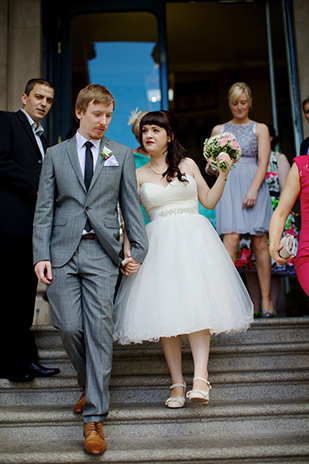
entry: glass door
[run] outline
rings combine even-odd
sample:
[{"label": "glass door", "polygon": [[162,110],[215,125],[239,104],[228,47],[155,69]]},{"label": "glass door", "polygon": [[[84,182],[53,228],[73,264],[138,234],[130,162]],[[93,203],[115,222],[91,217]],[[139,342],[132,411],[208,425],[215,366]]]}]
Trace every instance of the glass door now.
[{"label": "glass door", "polygon": [[73,17],[70,24],[71,64],[71,124],[74,125],[74,105],[78,91],[89,83],[98,83],[107,87],[113,94],[116,104],[112,122],[108,130],[107,137],[134,148],[137,143],[128,124],[128,119],[132,110],[158,110],[161,106],[160,71],[158,48],[158,27],[156,18],[153,14],[146,12],[125,12],[111,13],[104,13],[84,14]]}]

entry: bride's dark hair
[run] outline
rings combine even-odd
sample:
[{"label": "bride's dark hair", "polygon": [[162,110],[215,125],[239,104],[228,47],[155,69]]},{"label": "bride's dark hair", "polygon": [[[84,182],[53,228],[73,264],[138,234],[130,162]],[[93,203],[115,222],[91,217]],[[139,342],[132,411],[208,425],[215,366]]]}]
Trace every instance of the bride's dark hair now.
[{"label": "bride's dark hair", "polygon": [[140,140],[141,146],[143,146],[142,137],[142,129],[144,125],[156,125],[166,130],[168,136],[170,136],[171,140],[168,144],[166,152],[166,160],[168,164],[168,169],[161,175],[169,182],[173,181],[175,174],[180,181],[187,181],[179,168],[180,162],[189,154],[175,137],[176,122],[174,116],[168,111],[162,110],[160,111],[149,112],[140,120]]}]

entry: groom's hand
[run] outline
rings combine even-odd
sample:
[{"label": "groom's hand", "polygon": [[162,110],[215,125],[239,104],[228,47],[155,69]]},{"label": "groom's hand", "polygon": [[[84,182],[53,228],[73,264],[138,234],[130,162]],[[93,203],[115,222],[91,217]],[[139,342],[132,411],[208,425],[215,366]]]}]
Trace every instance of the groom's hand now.
[{"label": "groom's hand", "polygon": [[122,274],[129,276],[131,273],[137,272],[140,266],[140,262],[139,262],[133,258],[132,257],[130,252],[127,253],[127,258],[126,258],[122,261],[120,271],[121,269]]},{"label": "groom's hand", "polygon": [[39,282],[41,282],[45,283],[49,285],[51,283],[52,279],[52,274],[51,265],[50,261],[46,260],[45,261],[41,261],[35,264],[34,270],[37,276]]}]

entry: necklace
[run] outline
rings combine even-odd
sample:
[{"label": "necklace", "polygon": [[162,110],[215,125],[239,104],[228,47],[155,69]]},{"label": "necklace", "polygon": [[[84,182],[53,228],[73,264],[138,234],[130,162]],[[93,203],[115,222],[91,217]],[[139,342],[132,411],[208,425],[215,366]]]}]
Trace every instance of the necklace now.
[{"label": "necklace", "polygon": [[150,167],[155,174],[162,176],[166,170],[162,172],[159,172],[154,169],[150,161],[149,163]]}]

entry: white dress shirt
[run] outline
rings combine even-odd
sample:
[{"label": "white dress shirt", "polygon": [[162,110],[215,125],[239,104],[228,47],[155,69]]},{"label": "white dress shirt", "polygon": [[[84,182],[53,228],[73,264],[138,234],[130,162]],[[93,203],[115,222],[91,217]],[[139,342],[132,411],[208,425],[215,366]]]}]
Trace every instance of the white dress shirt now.
[{"label": "white dress shirt", "polygon": [[[85,169],[85,163],[86,151],[85,142],[90,141],[93,145],[91,148],[92,153],[93,157],[93,172],[94,172],[96,164],[97,164],[99,153],[100,144],[101,140],[89,140],[84,137],[77,130],[76,135],[77,150],[79,162],[83,177],[84,179]],[[83,230],[82,236],[83,235],[91,233],[94,233],[94,230],[89,231]]]},{"label": "white dress shirt", "polygon": [[93,145],[91,148],[92,153],[93,157],[93,172],[95,169],[95,167],[98,159],[99,153],[100,144],[101,140],[89,140],[84,137],[77,130],[76,134],[77,152],[80,165],[83,177],[84,179],[85,167],[85,161],[86,151],[85,142],[90,141]]},{"label": "white dress shirt", "polygon": [[44,132],[44,128],[40,125],[42,124],[37,124],[31,117],[24,109],[22,109],[20,110],[24,113],[27,118],[29,122],[35,137],[37,143],[43,158],[44,160],[45,153],[42,142],[40,137]]}]

